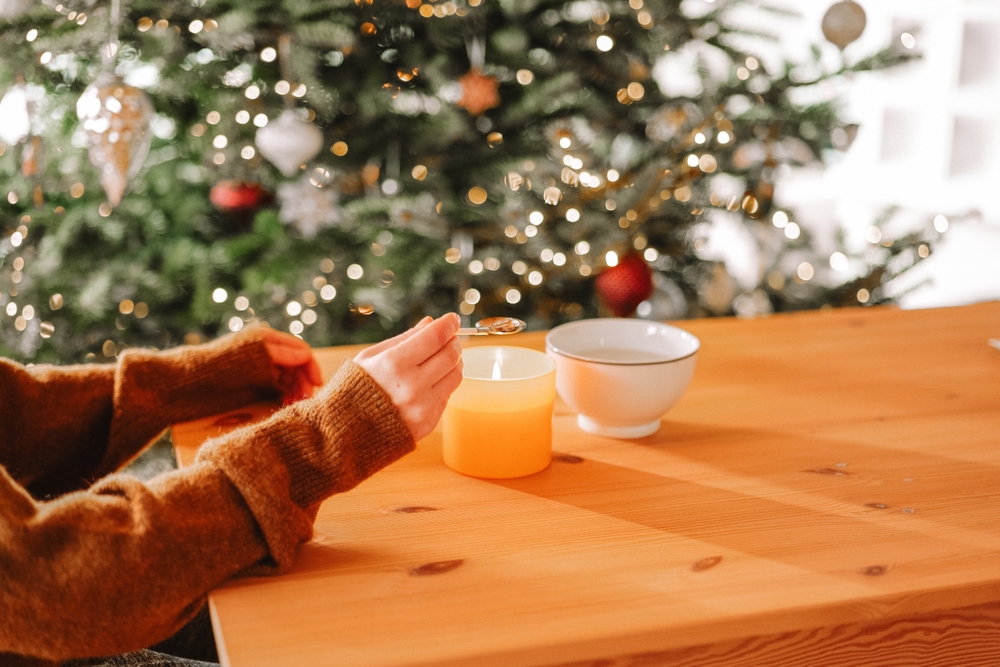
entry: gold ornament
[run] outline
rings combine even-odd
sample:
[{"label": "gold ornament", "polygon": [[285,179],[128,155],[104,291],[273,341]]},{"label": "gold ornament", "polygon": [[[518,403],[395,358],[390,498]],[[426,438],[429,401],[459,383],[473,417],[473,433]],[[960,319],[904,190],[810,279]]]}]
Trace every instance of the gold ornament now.
[{"label": "gold ornament", "polygon": [[38,174],[40,167],[42,148],[40,137],[32,136],[26,144],[22,153],[21,171],[24,178],[29,178]]},{"label": "gold ornament", "polygon": [[498,92],[499,82],[495,77],[485,74],[477,68],[473,68],[458,80],[461,87],[461,96],[456,105],[466,109],[471,115],[476,116],[480,115],[489,109],[494,108],[500,105],[500,98]]},{"label": "gold ornament", "polygon": [[832,5],[824,15],[821,26],[823,33],[827,40],[842,49],[860,37],[866,25],[866,16],[862,7],[851,0],[843,0]]},{"label": "gold ornament", "polygon": [[144,92],[126,84],[120,78],[106,72],[87,88],[77,102],[77,113],[87,135],[89,146],[89,158],[92,164],[100,170],[100,181],[112,206],[119,204],[130,181],[139,171],[148,153],[152,137],[149,126],[153,113],[152,105]]}]

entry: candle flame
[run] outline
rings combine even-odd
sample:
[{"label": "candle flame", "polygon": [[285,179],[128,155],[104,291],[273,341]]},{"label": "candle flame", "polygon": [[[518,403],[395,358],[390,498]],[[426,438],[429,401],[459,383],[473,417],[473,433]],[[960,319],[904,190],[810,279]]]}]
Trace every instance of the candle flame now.
[{"label": "candle flame", "polygon": [[499,355],[494,364],[492,374],[492,379],[497,380],[501,379],[501,373],[502,361]]}]

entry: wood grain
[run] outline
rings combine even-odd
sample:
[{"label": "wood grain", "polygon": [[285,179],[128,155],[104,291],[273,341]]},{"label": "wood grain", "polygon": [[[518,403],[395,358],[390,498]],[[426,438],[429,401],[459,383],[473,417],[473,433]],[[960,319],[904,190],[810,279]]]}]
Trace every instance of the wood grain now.
[{"label": "wood grain", "polygon": [[[320,510],[313,541],[302,548],[292,571],[278,578],[234,580],[210,596],[225,664],[235,667],[263,666],[628,665],[1000,665],[1000,354],[986,342],[1000,333],[1000,302],[960,308],[922,311],[874,308],[805,313],[752,320],[702,320],[679,323],[703,341],[693,384],[657,434],[637,441],[617,441],[582,433],[566,404],[556,403],[553,465],[532,477],[502,481],[477,480],[456,474],[442,465],[439,432],[428,437],[409,455],[349,493],[329,499]],[[199,443],[249,416],[256,419],[275,408],[263,405],[174,428],[179,458],[188,462]],[[321,351],[327,375],[358,348]],[[504,342],[542,349],[542,332],[506,338]]]},{"label": "wood grain", "polygon": [[719,667],[837,667],[845,665],[864,665],[874,667],[995,667],[1000,650],[1000,605],[985,605],[891,621],[848,624],[698,646],[678,650],[634,654],[608,659],[562,663],[550,667],[700,667],[708,665]]}]

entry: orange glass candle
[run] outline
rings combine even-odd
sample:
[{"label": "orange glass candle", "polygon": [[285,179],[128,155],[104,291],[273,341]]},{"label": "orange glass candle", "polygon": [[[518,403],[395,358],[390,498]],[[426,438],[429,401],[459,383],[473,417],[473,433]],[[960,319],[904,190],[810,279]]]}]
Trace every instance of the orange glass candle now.
[{"label": "orange glass candle", "polygon": [[473,477],[503,479],[530,475],[547,467],[551,461],[552,419],[555,394],[555,363],[543,353],[519,347],[493,346],[468,348],[463,352],[464,370],[462,383],[450,398],[443,417],[443,454],[446,465],[456,471]]}]

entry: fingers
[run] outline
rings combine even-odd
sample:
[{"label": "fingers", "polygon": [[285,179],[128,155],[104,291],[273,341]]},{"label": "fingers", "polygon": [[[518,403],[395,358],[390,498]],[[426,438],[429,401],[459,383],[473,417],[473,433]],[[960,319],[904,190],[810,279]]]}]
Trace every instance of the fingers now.
[{"label": "fingers", "polygon": [[458,364],[453,368],[433,386],[433,391],[443,393],[445,400],[456,390],[461,383],[463,378],[464,363],[460,359]]},{"label": "fingers", "polygon": [[271,360],[274,365],[292,367],[306,365],[313,361],[312,350],[306,342],[293,336],[270,329],[262,329],[262,335],[265,347]]},{"label": "fingers", "polygon": [[457,337],[453,337],[445,346],[420,365],[420,370],[429,386],[436,384],[457,366],[461,360],[461,344]]},{"label": "fingers", "polygon": [[429,316],[425,316],[412,328],[392,338],[383,341],[367,348],[358,354],[356,358],[369,358],[391,348],[408,339],[418,331],[434,320]]},{"label": "fingers", "polygon": [[[310,359],[305,368],[305,375],[309,382],[315,387],[322,386],[323,382],[322,372],[318,363],[314,357],[310,354]],[[310,391],[311,396],[312,391]]]},{"label": "fingers", "polygon": [[449,313],[414,332],[404,346],[397,347],[394,351],[402,355],[401,363],[418,365],[422,364],[453,340],[460,325],[460,320],[457,314]]},{"label": "fingers", "polygon": [[441,380],[424,392],[423,399],[408,421],[408,425],[416,440],[420,440],[431,432],[439,421],[447,404],[448,398],[462,381],[462,364],[460,360]]}]

